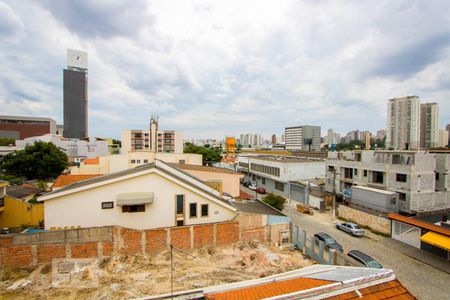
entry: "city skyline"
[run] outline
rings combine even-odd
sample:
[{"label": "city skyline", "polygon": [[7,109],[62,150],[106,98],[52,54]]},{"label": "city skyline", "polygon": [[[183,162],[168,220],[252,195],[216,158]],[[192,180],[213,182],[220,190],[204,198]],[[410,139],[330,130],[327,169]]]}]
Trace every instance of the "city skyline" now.
[{"label": "city skyline", "polygon": [[245,132],[257,132],[266,137],[283,132],[285,127],[304,125],[321,125],[323,137],[329,127],[342,134],[358,128],[373,132],[386,127],[386,101],[391,98],[417,95],[426,102],[437,102],[440,108],[440,129],[450,120],[450,80],[448,72],[450,60],[446,54],[450,49],[448,9],[446,2],[363,2],[357,3],[265,2],[231,3],[224,4],[148,2],[118,3],[60,2],[62,3],[0,1],[0,65],[4,71],[0,76],[0,100],[1,114],[8,115],[51,117],[61,124],[63,116],[63,71],[67,47],[89,52],[89,135],[119,137],[122,128],[145,128],[151,115],[160,115],[162,127],[184,131],[185,138],[220,138]]}]

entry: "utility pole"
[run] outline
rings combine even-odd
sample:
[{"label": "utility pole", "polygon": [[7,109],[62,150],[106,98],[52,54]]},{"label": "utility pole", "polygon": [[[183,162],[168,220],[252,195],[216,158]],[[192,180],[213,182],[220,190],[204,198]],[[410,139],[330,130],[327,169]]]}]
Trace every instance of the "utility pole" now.
[{"label": "utility pole", "polygon": [[173,300],[173,274],[174,270],[173,265],[173,246],[174,245],[170,244],[170,251],[171,267],[171,299]]},{"label": "utility pole", "polygon": [[333,168],[333,195],[332,212],[333,218],[337,217],[336,216],[336,170],[337,169]]}]

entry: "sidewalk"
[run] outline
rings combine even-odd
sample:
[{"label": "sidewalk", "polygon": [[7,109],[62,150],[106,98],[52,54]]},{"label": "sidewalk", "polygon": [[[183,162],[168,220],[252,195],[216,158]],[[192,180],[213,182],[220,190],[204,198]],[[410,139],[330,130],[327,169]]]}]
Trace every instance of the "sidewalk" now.
[{"label": "sidewalk", "polygon": [[394,239],[388,238],[390,239],[384,239],[378,242],[385,246],[390,248],[395,251],[401,253],[419,261],[449,274],[450,274],[450,261],[438,256],[416,248],[412,246],[403,243]]}]

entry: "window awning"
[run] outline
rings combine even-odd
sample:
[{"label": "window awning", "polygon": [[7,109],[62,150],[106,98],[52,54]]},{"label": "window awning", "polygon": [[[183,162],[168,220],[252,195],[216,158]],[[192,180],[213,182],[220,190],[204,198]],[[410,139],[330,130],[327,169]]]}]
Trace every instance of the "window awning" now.
[{"label": "window awning", "polygon": [[121,193],[117,195],[117,206],[132,205],[137,205],[153,203],[154,197],[154,193],[152,192],[142,192],[138,193]]},{"label": "window awning", "polygon": [[420,240],[427,243],[446,250],[450,252],[450,237],[448,237],[431,231],[427,233],[420,237]]}]

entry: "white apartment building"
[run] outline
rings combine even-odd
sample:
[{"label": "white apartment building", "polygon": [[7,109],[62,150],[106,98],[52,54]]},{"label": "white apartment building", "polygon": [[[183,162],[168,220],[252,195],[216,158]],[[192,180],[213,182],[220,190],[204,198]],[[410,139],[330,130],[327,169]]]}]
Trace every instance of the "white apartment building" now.
[{"label": "white apartment building", "polygon": [[[399,201],[398,210],[405,213],[419,213],[446,209],[450,209],[450,178],[448,172],[450,168],[450,152],[437,152],[433,153],[422,151],[396,151],[374,150],[359,151],[329,152],[326,162],[326,183],[325,188],[327,192],[346,195],[348,198],[353,186],[362,186],[387,191],[397,192]],[[370,207],[371,196],[367,195],[367,206]]]},{"label": "white apartment building", "polygon": [[440,129],[439,132],[439,138],[438,147],[448,147],[449,143],[449,132],[443,129]]},{"label": "white apartment building", "polygon": [[321,126],[316,126],[306,125],[302,126],[286,127],[285,130],[285,140],[286,150],[301,151],[309,151],[309,149],[312,151],[320,151],[321,139]]},{"label": "white apartment building", "polygon": [[183,135],[181,131],[169,130],[159,130],[158,125],[158,118],[152,117],[150,121],[150,125],[148,130],[122,130],[121,134],[122,148],[122,152],[124,153],[140,151],[162,152],[175,153],[183,153]]},{"label": "white apartment building", "polygon": [[392,148],[396,150],[415,149],[419,149],[420,133],[420,99],[416,96],[407,96],[407,97],[388,99],[387,119],[386,142],[386,149]]},{"label": "white apartment building", "polygon": [[439,108],[437,103],[425,103],[421,105],[420,128],[420,147],[423,149],[430,148],[434,148],[439,146]]},{"label": "white apartment building", "polygon": [[244,147],[249,147],[247,146],[254,147],[258,147],[262,145],[263,144],[263,140],[261,134],[245,133],[247,134],[240,134],[240,138],[239,140],[240,144]]},{"label": "white apartment building", "polygon": [[99,138],[91,137],[80,140],[78,139],[65,138],[59,135],[51,134],[45,134],[47,135],[26,138],[23,140],[16,140],[16,148],[21,149],[25,149],[26,146],[34,144],[34,142],[39,141],[46,142],[50,142],[66,153],[69,159],[73,160],[78,161],[84,158],[91,158],[104,155],[109,155],[109,150],[108,141]]}]

